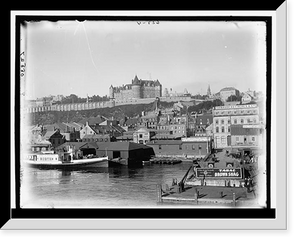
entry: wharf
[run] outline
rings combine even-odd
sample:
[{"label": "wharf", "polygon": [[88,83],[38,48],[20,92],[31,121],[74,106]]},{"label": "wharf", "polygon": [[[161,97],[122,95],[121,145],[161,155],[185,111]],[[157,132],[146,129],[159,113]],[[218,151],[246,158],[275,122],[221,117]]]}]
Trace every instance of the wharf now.
[{"label": "wharf", "polygon": [[[256,202],[253,192],[248,193],[247,188],[243,187],[233,187],[211,186],[186,186],[182,192],[178,193],[178,185],[169,188],[169,190],[161,189],[161,195],[158,194],[158,202],[162,203],[193,204],[214,205],[231,206],[235,207],[244,206],[255,206]],[[158,190],[162,188],[158,185]]]},{"label": "wharf", "polygon": [[177,164],[183,162],[179,159],[169,158],[153,158],[152,160],[151,158],[149,162],[153,164]]}]

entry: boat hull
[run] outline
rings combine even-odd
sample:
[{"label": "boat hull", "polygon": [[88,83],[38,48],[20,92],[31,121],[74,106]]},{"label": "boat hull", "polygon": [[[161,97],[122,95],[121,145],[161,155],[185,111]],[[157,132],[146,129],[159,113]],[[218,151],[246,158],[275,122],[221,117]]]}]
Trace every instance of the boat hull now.
[{"label": "boat hull", "polygon": [[76,169],[95,168],[104,168],[108,167],[108,158],[90,158],[92,159],[75,160],[71,162],[67,163],[62,163],[61,161],[55,162],[48,162],[50,163],[36,161],[26,160],[23,162],[30,167],[36,168],[55,169]]}]

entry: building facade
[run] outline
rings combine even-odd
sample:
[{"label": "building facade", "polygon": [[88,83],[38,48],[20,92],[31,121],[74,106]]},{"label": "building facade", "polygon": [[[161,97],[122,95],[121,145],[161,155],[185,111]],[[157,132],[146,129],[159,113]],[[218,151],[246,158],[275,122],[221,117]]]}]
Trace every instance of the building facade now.
[{"label": "building facade", "polygon": [[236,89],[232,87],[226,87],[220,90],[220,97],[222,101],[227,101],[228,98],[233,95],[237,96],[241,95],[240,94],[239,90]]},{"label": "building facade", "polygon": [[153,148],[156,157],[171,157],[194,158],[200,158],[204,157],[211,152],[211,139],[208,137],[193,137],[189,138],[183,138],[180,140],[155,140],[147,143],[147,146],[149,146]]},{"label": "building facade", "polygon": [[110,99],[114,99],[116,101],[126,101],[134,99],[152,98],[161,97],[162,97],[162,86],[158,80],[154,81],[155,80],[145,80],[139,79],[136,75],[134,79],[133,79],[131,84],[127,84],[119,87],[114,87],[111,85],[109,89],[109,93]]},{"label": "building facade", "polygon": [[215,148],[225,148],[231,145],[232,126],[241,125],[255,125],[260,124],[259,117],[259,107],[255,104],[251,104],[249,105],[245,105],[223,106],[218,106],[213,109],[213,124],[214,144]]}]

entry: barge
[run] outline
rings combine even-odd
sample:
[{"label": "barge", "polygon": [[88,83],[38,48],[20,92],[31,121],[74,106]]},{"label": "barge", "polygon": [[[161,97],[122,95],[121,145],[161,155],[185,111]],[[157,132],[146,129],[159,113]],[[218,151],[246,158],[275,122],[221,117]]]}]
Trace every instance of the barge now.
[{"label": "barge", "polygon": [[205,158],[198,160],[194,160],[193,164],[185,174],[180,182],[178,184],[177,179],[173,180],[172,185],[157,185],[157,203],[165,203],[196,204],[200,204],[208,206],[254,206],[258,207],[256,191],[257,183],[253,183],[253,179],[255,179],[255,168],[255,163],[245,164],[244,158],[232,156],[228,151],[224,150],[220,152],[207,155]]}]

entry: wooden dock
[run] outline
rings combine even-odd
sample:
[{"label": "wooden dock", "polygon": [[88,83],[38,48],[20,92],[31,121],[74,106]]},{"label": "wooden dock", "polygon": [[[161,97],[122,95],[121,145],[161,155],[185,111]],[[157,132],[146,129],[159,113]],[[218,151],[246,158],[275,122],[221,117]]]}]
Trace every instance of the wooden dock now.
[{"label": "wooden dock", "polygon": [[183,191],[178,184],[169,188],[166,184],[165,186],[157,185],[157,202],[167,204],[188,204],[193,205],[197,204],[201,205],[211,205],[218,206],[218,205],[235,207],[242,206],[253,205],[255,198],[252,193],[247,193],[247,188],[237,187],[230,187],[208,186],[184,186]]},{"label": "wooden dock", "polygon": [[182,162],[183,161],[179,159],[169,158],[153,158],[152,160],[151,158],[149,162],[152,164],[168,164],[172,165],[177,164]]}]

